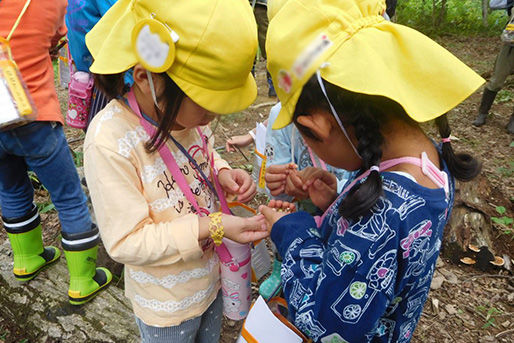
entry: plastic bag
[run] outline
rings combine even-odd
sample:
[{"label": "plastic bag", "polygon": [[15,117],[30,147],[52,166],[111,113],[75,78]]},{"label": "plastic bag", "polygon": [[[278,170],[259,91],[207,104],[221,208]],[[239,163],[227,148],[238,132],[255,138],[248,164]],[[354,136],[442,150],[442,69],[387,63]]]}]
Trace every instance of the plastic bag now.
[{"label": "plastic bag", "polygon": [[8,129],[17,126],[23,125],[36,119],[37,112],[32,98],[18,68],[14,62],[8,58],[8,42],[2,39],[0,42],[0,129]]}]

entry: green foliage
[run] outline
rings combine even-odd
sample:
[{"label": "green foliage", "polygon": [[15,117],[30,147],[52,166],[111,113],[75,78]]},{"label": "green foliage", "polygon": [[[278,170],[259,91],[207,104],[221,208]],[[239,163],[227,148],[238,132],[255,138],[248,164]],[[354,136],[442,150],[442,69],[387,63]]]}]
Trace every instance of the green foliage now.
[{"label": "green foliage", "polygon": [[500,225],[500,229],[502,230],[504,234],[508,235],[512,235],[512,230],[508,228],[514,223],[514,219],[510,217],[504,215],[506,212],[506,208],[503,206],[496,206],[496,212],[502,217],[498,217],[492,216],[491,219],[494,223]]},{"label": "green foliage", "polygon": [[514,101],[514,93],[508,90],[504,89],[499,91],[495,100],[496,103],[499,103],[512,102],[513,99]]},{"label": "green foliage", "polygon": [[497,170],[498,173],[502,175],[501,176],[509,178],[510,177],[514,176],[514,161],[509,161],[509,162],[508,166],[504,167],[498,167]]},{"label": "green foliage", "polygon": [[481,0],[404,0],[398,2],[397,13],[397,22],[414,28],[429,35],[450,33],[455,34],[482,34],[498,36],[505,26],[508,20],[506,11],[489,11],[487,21],[487,27],[482,24],[482,13]]},{"label": "green foliage", "polygon": [[83,152],[81,151],[73,151],[72,149],[72,152],[74,163],[76,167],[80,167],[83,166]]},{"label": "green foliage", "polygon": [[494,307],[490,307],[488,308],[484,306],[477,306],[476,308],[481,317],[485,319],[485,323],[482,327],[482,329],[486,329],[490,326],[496,327],[495,320],[496,320],[495,316],[502,314],[502,311]]}]

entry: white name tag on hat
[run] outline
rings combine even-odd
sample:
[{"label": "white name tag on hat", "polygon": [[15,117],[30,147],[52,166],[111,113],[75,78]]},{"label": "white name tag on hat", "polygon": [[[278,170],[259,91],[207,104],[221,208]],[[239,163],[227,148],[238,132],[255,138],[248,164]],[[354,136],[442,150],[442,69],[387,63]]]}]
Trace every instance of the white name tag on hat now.
[{"label": "white name tag on hat", "polygon": [[175,44],[179,38],[175,31],[174,31],[166,25],[154,19],[145,19],[136,24],[133,30],[132,37],[133,48],[140,63],[148,70],[152,72],[159,73],[164,72],[170,68],[175,58]]},{"label": "white name tag on hat", "polygon": [[315,61],[332,45],[332,41],[328,37],[326,34],[323,33],[310,43],[307,47],[299,56],[295,61],[292,68],[292,71],[297,79],[301,79],[310,68]]}]

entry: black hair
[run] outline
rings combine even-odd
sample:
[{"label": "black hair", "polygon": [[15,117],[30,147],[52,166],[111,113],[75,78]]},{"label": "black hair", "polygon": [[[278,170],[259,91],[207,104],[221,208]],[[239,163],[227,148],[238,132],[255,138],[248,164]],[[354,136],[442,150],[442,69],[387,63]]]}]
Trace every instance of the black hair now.
[{"label": "black hair", "polygon": [[[385,140],[380,129],[393,119],[398,119],[412,127],[419,127],[418,123],[409,117],[401,105],[386,97],[353,92],[324,81],[327,94],[345,128],[352,127],[358,142],[356,149],[362,158],[362,164],[359,174],[363,173],[373,166],[378,166],[382,157],[382,146]],[[365,180],[351,189],[340,205],[339,212],[345,218],[355,219],[365,214],[372,208],[383,193],[382,179],[378,171],[373,170]],[[293,121],[302,134],[314,140],[319,140],[309,129],[298,123],[297,118],[303,115],[308,115],[314,110],[323,110],[330,113],[330,108],[315,75],[305,85],[296,105]],[[450,143],[444,143],[442,149],[442,157],[445,161],[451,174],[461,181],[468,181],[475,177],[480,171],[480,163],[469,154],[455,154]],[[449,137],[451,132],[446,115],[436,118],[436,124],[443,139]]]},{"label": "black hair", "polygon": [[[168,135],[175,124],[178,113],[183,100],[185,98],[185,94],[171,78],[165,72],[156,74],[164,79],[164,89],[161,94],[156,95],[158,102],[164,101],[164,112],[154,103],[154,106],[158,119],[159,126],[156,132],[149,141],[145,143],[145,149],[151,153],[159,149],[168,139]],[[110,98],[116,98],[124,95],[129,89],[124,81],[124,72],[117,74],[108,74],[106,75],[94,74],[95,80],[95,85]]]}]

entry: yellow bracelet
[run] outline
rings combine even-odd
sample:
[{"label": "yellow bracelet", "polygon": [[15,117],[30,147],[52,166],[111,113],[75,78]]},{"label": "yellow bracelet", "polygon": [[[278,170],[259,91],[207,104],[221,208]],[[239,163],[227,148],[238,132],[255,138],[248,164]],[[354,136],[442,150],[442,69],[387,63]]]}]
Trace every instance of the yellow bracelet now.
[{"label": "yellow bracelet", "polygon": [[216,245],[218,246],[222,243],[222,239],[224,236],[224,228],[222,224],[222,213],[220,212],[210,213],[209,216],[210,220],[209,225],[209,229],[210,235]]}]

